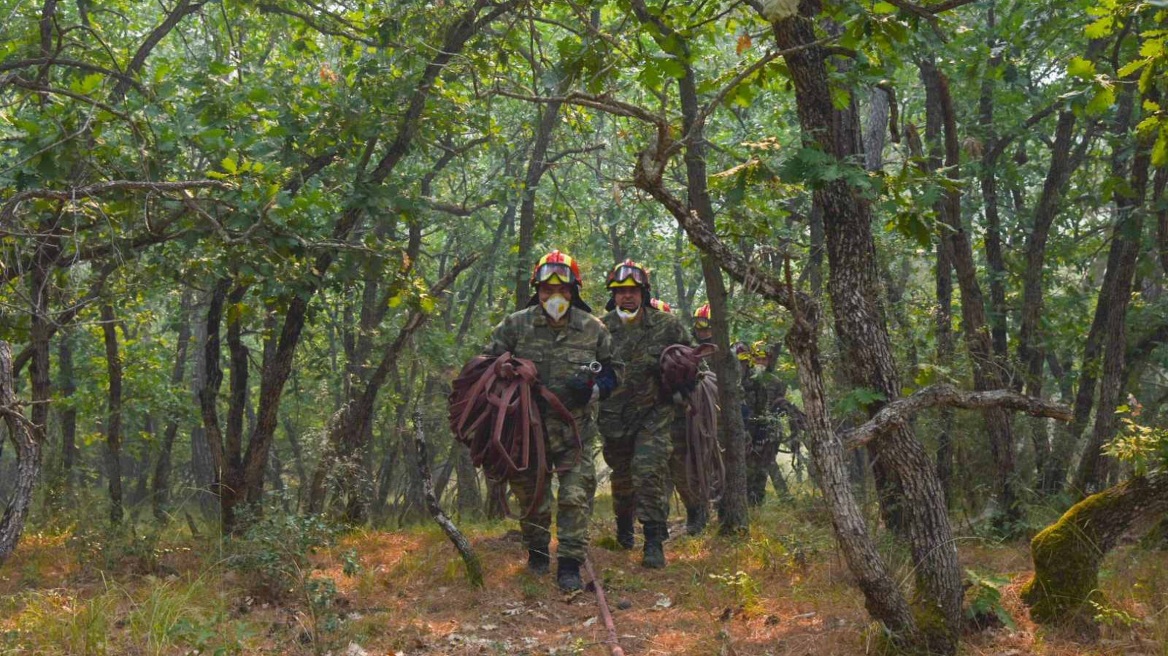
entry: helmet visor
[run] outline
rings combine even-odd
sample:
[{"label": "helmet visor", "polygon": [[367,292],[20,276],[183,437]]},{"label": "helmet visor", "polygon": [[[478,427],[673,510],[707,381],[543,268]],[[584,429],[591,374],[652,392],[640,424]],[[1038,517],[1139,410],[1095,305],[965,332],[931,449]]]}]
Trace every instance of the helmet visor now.
[{"label": "helmet visor", "polygon": [[545,263],[537,268],[533,277],[535,283],[572,284],[578,282],[575,277],[569,265],[565,263]]},{"label": "helmet visor", "polygon": [[639,267],[626,265],[620,265],[613,273],[611,278],[610,285],[615,285],[618,283],[623,283],[631,279],[636,285],[643,286],[647,285],[647,277],[645,271]]},{"label": "helmet visor", "polygon": [[694,320],[693,325],[694,329],[699,330],[706,330],[711,328],[711,321],[707,318],[698,318]]}]

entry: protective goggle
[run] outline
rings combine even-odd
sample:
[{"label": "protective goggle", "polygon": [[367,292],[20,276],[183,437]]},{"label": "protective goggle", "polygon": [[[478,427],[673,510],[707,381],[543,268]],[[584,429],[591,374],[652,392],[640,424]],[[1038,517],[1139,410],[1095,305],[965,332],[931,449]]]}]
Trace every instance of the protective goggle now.
[{"label": "protective goggle", "polygon": [[701,330],[705,330],[711,328],[711,323],[709,319],[702,318],[694,319],[693,325],[694,329]]},{"label": "protective goggle", "polygon": [[644,270],[638,267],[626,265],[621,265],[611,274],[610,284],[615,283],[622,283],[630,279],[638,285],[643,286],[647,284],[647,276]]},{"label": "protective goggle", "polygon": [[564,263],[546,263],[538,267],[533,277],[536,283],[569,284],[577,282],[570,266]]}]

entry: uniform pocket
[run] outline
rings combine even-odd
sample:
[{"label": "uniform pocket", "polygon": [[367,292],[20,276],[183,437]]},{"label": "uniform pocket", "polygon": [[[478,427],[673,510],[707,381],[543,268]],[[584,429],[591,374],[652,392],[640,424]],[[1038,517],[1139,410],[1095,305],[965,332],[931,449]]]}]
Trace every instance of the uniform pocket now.
[{"label": "uniform pocket", "polygon": [[563,359],[570,364],[583,366],[587,365],[596,360],[595,353],[593,350],[577,348],[571,348],[564,351]]}]

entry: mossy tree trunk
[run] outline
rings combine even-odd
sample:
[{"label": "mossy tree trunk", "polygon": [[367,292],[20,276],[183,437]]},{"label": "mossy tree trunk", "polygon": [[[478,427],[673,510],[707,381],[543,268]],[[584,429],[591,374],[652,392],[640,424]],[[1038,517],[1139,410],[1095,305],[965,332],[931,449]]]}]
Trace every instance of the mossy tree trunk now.
[{"label": "mossy tree trunk", "polygon": [[1146,477],[1138,477],[1089,497],[1069,509],[1058,521],[1041,532],[1030,542],[1035,574],[1022,590],[1022,598],[1031,609],[1031,616],[1035,621],[1045,623],[1082,623],[1084,609],[1089,609],[1089,601],[1102,599],[1098,587],[1098,573],[1102,560],[1124,535],[1132,533],[1158,519],[1168,510],[1168,473],[1160,473]]}]

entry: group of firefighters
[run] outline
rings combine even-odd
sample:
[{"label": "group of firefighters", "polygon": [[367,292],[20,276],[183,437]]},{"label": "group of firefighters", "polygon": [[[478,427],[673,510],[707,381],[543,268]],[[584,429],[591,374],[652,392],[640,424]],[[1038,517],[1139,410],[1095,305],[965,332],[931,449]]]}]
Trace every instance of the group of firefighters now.
[{"label": "group of firefighters", "polygon": [[[547,465],[559,480],[556,502],[557,584],[564,592],[581,589],[580,567],[585,558],[596,479],[594,455],[599,432],[604,460],[610,468],[617,543],[626,550],[634,547],[636,521],[642,525],[644,568],[664,568],[670,488],[676,488],[686,508],[688,534],[700,533],[708,522],[708,496],[689,489],[685,467],[686,441],[682,391],[663,389],[660,360],[663,350],[675,344],[709,343],[713,338],[708,303],[694,312],[692,334],[666,303],[653,298],[648,269],[628,259],[611,269],[605,283],[611,295],[602,318],[597,318],[581,296],[582,278],[577,261],[556,249],[538,260],[530,280],[534,292],[526,308],[507,316],[494,330],[484,356],[507,354],[533,362],[541,385],[556,395],[570,412],[575,427],[561,414],[541,411]],[[782,437],[772,412],[786,388],[774,373],[774,352],[768,355],[762,347],[736,343],[733,348],[743,366],[744,416],[748,430],[747,458],[748,502],[761,504],[768,476],[778,476],[775,460]],[[550,572],[552,477],[528,469],[508,481],[523,508],[531,508],[520,520],[529,571],[541,575]]]}]

